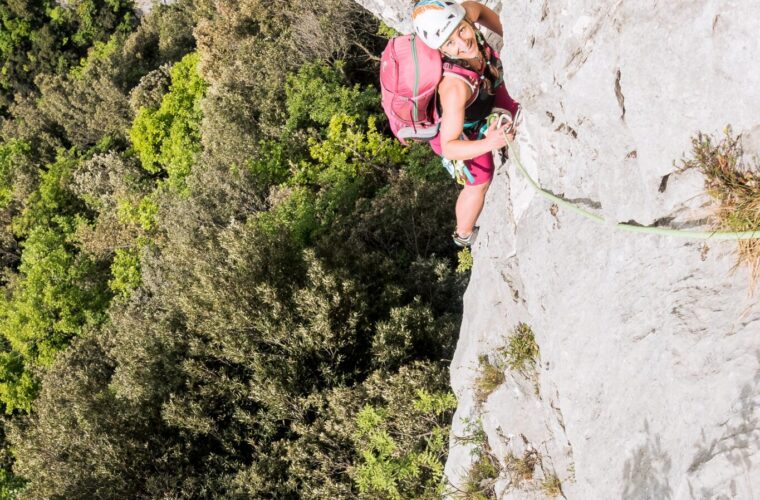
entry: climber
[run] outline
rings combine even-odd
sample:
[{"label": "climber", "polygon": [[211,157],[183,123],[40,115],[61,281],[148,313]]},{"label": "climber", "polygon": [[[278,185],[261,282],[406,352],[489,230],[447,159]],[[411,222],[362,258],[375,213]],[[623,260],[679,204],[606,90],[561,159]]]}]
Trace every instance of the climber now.
[{"label": "climber", "polygon": [[[502,64],[496,52],[491,49],[473,23],[478,23],[502,37],[502,27],[498,16],[492,9],[473,1],[465,1],[459,4],[451,0],[419,0],[413,10],[412,19],[415,32],[427,46],[440,51],[444,62],[444,75],[437,87],[441,114],[440,132],[430,143],[436,154],[452,161],[463,160],[470,174],[463,182],[464,186],[456,202],[456,229],[452,236],[459,247],[471,247],[477,235],[476,222],[483,208],[486,194],[494,173],[493,151],[506,147],[505,135],[513,141],[515,131],[511,120],[499,121],[486,125],[487,117],[499,108],[509,112],[508,117],[516,117],[519,106],[508,94],[503,78]],[[473,79],[467,77],[467,72],[474,75]]]}]

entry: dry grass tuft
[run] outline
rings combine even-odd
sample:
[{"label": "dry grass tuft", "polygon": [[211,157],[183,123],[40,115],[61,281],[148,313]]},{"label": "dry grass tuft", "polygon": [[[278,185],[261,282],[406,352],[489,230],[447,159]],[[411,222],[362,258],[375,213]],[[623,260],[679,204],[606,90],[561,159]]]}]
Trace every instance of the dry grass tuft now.
[{"label": "dry grass tuft", "polygon": [[488,500],[496,498],[494,487],[500,473],[500,468],[497,460],[493,455],[490,448],[485,441],[477,450],[477,454],[476,459],[468,473],[464,487],[465,498],[476,500]]},{"label": "dry grass tuft", "polygon": [[519,487],[523,482],[533,481],[534,471],[536,466],[539,462],[539,458],[538,453],[534,450],[527,450],[522,458],[518,458],[512,454],[508,455],[505,460],[505,466],[514,487]]},{"label": "dry grass tuft", "polygon": [[562,494],[561,482],[556,474],[550,474],[542,483],[542,489],[545,494],[550,497],[556,497]]},{"label": "dry grass tuft", "polygon": [[481,355],[479,359],[479,364],[480,374],[475,383],[475,399],[478,404],[483,404],[491,393],[502,384],[505,382],[504,367],[499,364],[495,364],[491,363],[486,355]]},{"label": "dry grass tuft", "polygon": [[[741,143],[741,135],[733,136],[731,129],[728,125],[724,131],[724,137],[716,141],[700,132],[692,140],[692,157],[682,160],[681,170],[695,168],[702,172],[705,177],[705,191],[718,202],[713,225],[716,231],[734,232],[760,230],[760,165],[755,157],[750,161],[744,157],[744,153]],[[739,240],[737,265],[747,265],[750,273],[750,294],[760,277],[760,238],[749,240]]]}]

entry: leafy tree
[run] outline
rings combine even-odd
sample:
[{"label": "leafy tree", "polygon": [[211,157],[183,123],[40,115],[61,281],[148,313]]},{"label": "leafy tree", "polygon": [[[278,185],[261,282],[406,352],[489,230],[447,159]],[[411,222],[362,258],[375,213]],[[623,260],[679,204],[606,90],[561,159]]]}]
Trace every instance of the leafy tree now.
[{"label": "leafy tree", "polygon": [[134,111],[130,108],[129,91],[148,73],[165,64],[174,62],[193,49],[191,9],[187,0],[175,4],[156,6],[131,34],[122,29],[105,35],[80,51],[77,57],[60,68],[30,76],[34,83],[34,94],[39,87],[40,96],[16,93],[15,100],[9,107],[10,118],[4,121],[1,131],[4,137],[24,140],[33,144],[42,164],[53,161],[56,149],[73,145],[85,149],[99,142],[106,133],[123,144]]},{"label": "leafy tree", "polygon": [[303,61],[312,61],[317,60],[333,63],[337,61],[346,61],[352,73],[362,71],[362,67],[374,73],[373,65],[367,62],[373,60],[371,51],[377,53],[381,49],[376,42],[382,42],[373,36],[378,26],[377,18],[355,1],[335,0],[326,0],[315,4],[294,3],[290,17],[291,44],[293,51],[301,55]]},{"label": "leafy tree", "polygon": [[133,112],[137,114],[141,108],[155,109],[159,108],[164,95],[168,92],[171,81],[171,65],[167,63],[149,72],[139,81],[138,85],[132,88],[130,92],[130,106]]},{"label": "leafy tree", "polygon": [[[448,426],[454,404],[453,395],[447,392],[447,369],[442,363],[419,362],[408,364],[396,373],[375,372],[360,384],[349,387],[336,387],[325,393],[313,394],[300,405],[302,412],[294,418],[292,427],[297,437],[283,449],[289,465],[291,488],[306,498],[390,498],[393,491],[402,498],[437,497],[445,455]],[[251,476],[250,471],[241,472],[236,483]],[[240,491],[250,494],[258,493],[253,488],[246,490],[240,484]]]},{"label": "leafy tree", "polygon": [[288,115],[285,125],[288,132],[316,125],[324,127],[329,124],[332,117],[339,114],[355,117],[358,122],[365,122],[371,113],[376,112],[379,95],[373,87],[361,87],[358,83],[353,86],[347,85],[346,77],[342,72],[343,65],[339,61],[334,68],[321,62],[303,64],[296,75],[289,76],[286,83],[286,103]]},{"label": "leafy tree", "polygon": [[298,69],[303,63],[321,60],[349,59],[359,50],[354,42],[361,40],[366,32],[363,26],[377,22],[353,0],[331,0],[315,3],[305,3],[298,0],[285,0],[278,2],[275,15],[269,2],[258,0],[212,2],[205,0],[199,3],[196,35],[201,55],[200,73],[210,86],[204,106],[203,143],[211,161],[227,165],[241,165],[254,155],[260,141],[280,138],[291,133],[282,127],[288,118],[285,103],[283,77]]},{"label": "leafy tree", "polygon": [[[14,417],[9,442],[15,453],[13,472],[29,480],[23,494],[30,497],[188,498],[193,497],[286,498],[428,497],[437,495],[451,405],[444,359],[451,357],[458,324],[464,279],[454,272],[454,253],[448,237],[455,188],[432,159],[428,148],[403,148],[385,132],[376,92],[360,67],[366,51],[377,48],[376,21],[349,0],[328,0],[315,5],[288,0],[278,5],[278,16],[261,0],[239,2],[203,0],[158,8],[133,33],[101,38],[80,62],[55,74],[39,75],[41,119],[34,100],[19,100],[0,129],[9,146],[0,180],[18,198],[25,165],[43,165],[11,224],[23,247],[18,269],[9,271],[0,310],[0,396]],[[55,162],[45,160],[55,145],[77,144],[88,153],[60,153]],[[37,145],[44,136],[46,147],[21,152],[21,144]],[[128,150],[123,131],[128,130],[134,148]]]},{"label": "leafy tree", "polygon": [[[283,105],[283,77],[296,68],[300,57],[286,45],[289,38],[289,13],[296,1],[288,0],[277,3],[277,14],[273,15],[271,3],[263,0],[226,0],[219,2],[204,0],[199,3],[199,18],[195,34],[201,56],[199,71],[205,81],[209,83],[207,98],[203,105],[204,119],[202,137],[204,148],[209,154],[210,160],[225,165],[241,165],[254,155],[258,141],[278,136],[284,118]],[[259,132],[262,128],[271,131],[266,138]]]},{"label": "leafy tree", "polygon": [[[40,166],[55,160],[57,150],[66,148],[68,144],[63,128],[39,109],[39,100],[38,96],[16,94],[13,101],[8,110],[9,118],[0,118],[0,138],[7,143],[21,141],[31,145],[31,163],[36,167],[16,174],[17,185],[24,186],[24,191],[27,195],[36,188],[39,178],[38,171]],[[21,196],[18,200],[23,200],[25,196]]]},{"label": "leafy tree", "polygon": [[26,485],[26,481],[13,473],[12,468],[14,462],[14,458],[7,441],[7,434],[8,428],[11,424],[10,418],[5,415],[0,422],[0,498],[5,499],[9,499],[16,498]]},{"label": "leafy tree", "polygon": [[116,249],[114,259],[111,269],[113,277],[109,282],[110,289],[115,293],[124,297],[128,297],[132,290],[138,287],[140,283],[140,261],[139,250],[134,248]]},{"label": "leafy tree", "polygon": [[[358,431],[355,437],[361,461],[352,474],[360,492],[370,497],[381,495],[391,498],[439,498],[443,491],[443,472],[450,427],[448,423],[456,406],[456,400],[451,393],[438,392],[431,394],[425,389],[418,389],[416,400],[412,403],[411,420],[401,421],[398,407],[376,407],[367,405],[356,415]],[[410,423],[413,430],[409,430]]]},{"label": "leafy tree", "polygon": [[154,173],[165,171],[168,177],[169,186],[179,191],[185,190],[185,178],[189,173],[199,148],[199,126],[202,116],[200,104],[206,90],[206,85],[197,72],[198,54],[189,54],[171,69],[171,84],[169,93],[164,96],[158,109],[141,108],[135,120],[130,133],[131,140],[144,168],[148,171]]},{"label": "leafy tree", "polygon": [[75,236],[79,249],[94,259],[107,261],[112,258],[111,277],[108,281],[108,287],[119,298],[126,299],[139,284],[141,279],[140,253],[143,247],[151,245],[153,221],[155,217],[151,190],[152,182],[141,168],[136,160],[116,153],[97,154],[82,163],[73,175],[71,185],[72,192],[85,202],[88,208],[98,214],[92,221],[82,218],[78,219]]},{"label": "leafy tree", "polygon": [[34,404],[35,412],[14,424],[9,437],[15,445],[15,472],[31,479],[23,493],[24,497],[37,498],[63,497],[68,498],[134,498],[141,488],[146,466],[153,451],[146,436],[150,436],[150,415],[139,411],[116,397],[107,385],[114,368],[113,361],[93,337],[87,334],[73,343],[71,348],[62,353],[43,378],[42,391]]},{"label": "leafy tree", "polygon": [[28,411],[37,389],[36,379],[29,370],[33,367],[50,365],[55,357],[81,329],[85,324],[98,322],[108,302],[109,295],[103,286],[104,265],[79,253],[71,240],[83,207],[65,186],[79,160],[75,155],[67,154],[61,155],[42,177],[39,190],[35,192],[21,216],[14,220],[14,228],[18,236],[23,237],[21,262],[18,271],[9,273],[5,294],[0,299],[0,333],[7,342],[5,351],[0,359],[2,374],[0,385],[0,399],[6,406],[7,413],[19,409]]},{"label": "leafy tree", "polygon": [[5,112],[12,101],[12,96],[17,93],[22,94],[35,93],[34,79],[37,74],[61,72],[79,60],[93,43],[106,40],[113,31],[128,31],[133,26],[132,2],[127,0],[76,0],[60,5],[51,0],[34,0],[26,2],[12,1],[0,4],[0,22],[5,27],[0,33],[0,69],[4,77],[0,82],[0,113]]},{"label": "leafy tree", "polygon": [[28,169],[28,164],[31,148],[29,144],[23,141],[18,140],[4,144],[0,144],[0,207],[6,208],[14,198],[14,189],[15,179],[18,173],[24,169]]},{"label": "leafy tree", "polygon": [[[108,74],[114,69],[107,62],[92,63],[78,78],[66,74],[52,75],[41,75],[35,80],[42,94],[39,107],[46,117],[60,126],[65,132],[65,141],[82,149],[86,149],[95,145],[106,135],[124,141],[124,131],[131,123],[131,111],[128,105],[127,97],[114,80],[114,75]],[[108,44],[102,46],[104,53],[100,54],[96,52],[90,53],[93,59],[110,57],[116,46],[114,38]]]}]

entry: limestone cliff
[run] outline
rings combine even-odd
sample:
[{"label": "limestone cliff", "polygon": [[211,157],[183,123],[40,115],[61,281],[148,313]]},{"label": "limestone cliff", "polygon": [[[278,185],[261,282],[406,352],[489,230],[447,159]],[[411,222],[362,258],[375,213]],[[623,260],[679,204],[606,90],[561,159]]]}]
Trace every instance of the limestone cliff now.
[{"label": "limestone cliff", "polygon": [[[495,490],[499,498],[540,498],[548,494],[542,480],[554,474],[561,480],[561,494],[571,499],[622,498],[752,498],[760,496],[760,304],[748,294],[747,269],[732,270],[736,243],[625,233],[586,220],[537,196],[510,160],[498,169],[479,223],[481,227],[456,353],[451,366],[451,383],[458,400],[446,473],[453,485],[463,488],[478,445],[470,436],[481,427],[502,471]],[[704,229],[712,207],[698,172],[677,173],[674,163],[690,151],[690,138],[699,131],[719,135],[727,123],[743,134],[745,149],[757,153],[760,148],[760,4],[725,0],[696,0],[688,2],[563,1],[488,2],[501,16],[506,33],[502,52],[510,91],[523,105],[525,118],[518,137],[519,153],[527,169],[542,186],[611,220]],[[520,321],[530,326],[541,351],[535,374],[504,370],[506,380],[480,403],[476,389],[485,357],[497,366],[510,333]],[[408,0],[356,0],[402,31],[408,30]],[[516,477],[508,456],[533,456],[531,473]]]}]

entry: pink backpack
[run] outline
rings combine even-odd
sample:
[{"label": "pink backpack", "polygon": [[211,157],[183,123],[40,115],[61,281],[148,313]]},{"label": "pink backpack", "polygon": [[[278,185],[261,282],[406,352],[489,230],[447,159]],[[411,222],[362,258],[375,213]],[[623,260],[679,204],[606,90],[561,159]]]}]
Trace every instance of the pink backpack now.
[{"label": "pink backpack", "polygon": [[413,34],[395,37],[389,41],[381,57],[380,70],[380,79],[382,106],[389,120],[391,129],[395,136],[405,145],[408,140],[431,141],[438,133],[440,117],[437,108],[437,86],[443,75],[452,73],[463,78],[475,90],[469,102],[473,102],[477,97],[479,75],[475,72],[448,64],[444,65],[440,53],[436,50],[429,48]]}]

